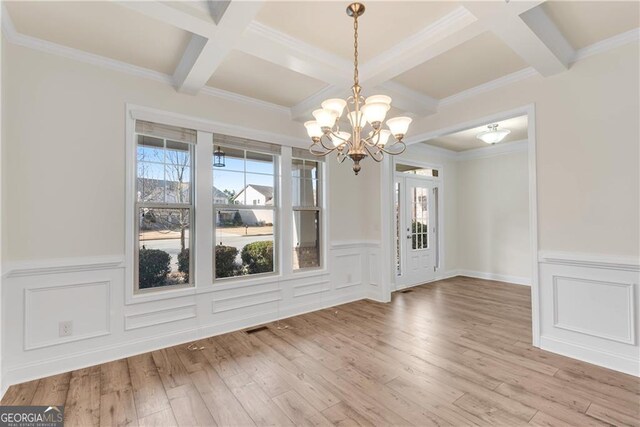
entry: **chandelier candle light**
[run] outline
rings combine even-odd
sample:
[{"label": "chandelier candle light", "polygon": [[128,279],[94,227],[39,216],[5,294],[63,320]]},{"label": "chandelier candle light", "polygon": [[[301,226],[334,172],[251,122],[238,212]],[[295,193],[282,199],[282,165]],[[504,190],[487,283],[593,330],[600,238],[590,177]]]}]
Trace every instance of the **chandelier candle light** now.
[{"label": "chandelier candle light", "polygon": [[[351,3],[345,12],[354,19],[354,83],[352,87],[352,95],[345,100],[337,98],[328,99],[321,103],[321,108],[313,111],[314,121],[309,121],[304,124],[312,141],[309,151],[316,156],[325,156],[335,151],[340,164],[348,157],[353,161],[353,170],[357,176],[361,168],[360,161],[369,156],[377,162],[382,162],[384,152],[391,155],[400,155],[407,149],[403,139],[412,120],[408,117],[396,117],[385,121],[388,129],[384,128],[384,121],[387,113],[391,107],[391,97],[384,95],[376,95],[365,98],[361,95],[358,72],[358,17],[364,13],[365,9],[364,5],[360,3]],[[340,129],[340,123],[345,107],[347,118],[351,128],[350,132]],[[391,135],[393,140],[389,142]]]}]

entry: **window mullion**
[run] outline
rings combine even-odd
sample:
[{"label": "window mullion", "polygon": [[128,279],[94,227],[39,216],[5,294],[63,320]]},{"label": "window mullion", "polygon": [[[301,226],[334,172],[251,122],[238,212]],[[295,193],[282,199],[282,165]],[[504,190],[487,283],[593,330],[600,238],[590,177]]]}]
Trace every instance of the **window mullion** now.
[{"label": "window mullion", "polygon": [[293,234],[292,203],[292,152],[291,147],[284,147],[283,145],[280,162],[280,199],[281,205],[279,211],[280,235],[280,251],[281,267],[284,274],[290,274],[293,270],[293,252],[292,248]]},{"label": "window mullion", "polygon": [[213,255],[212,241],[214,233],[212,184],[213,180],[212,162],[213,150],[213,133],[197,131],[197,143],[195,147],[195,161],[192,161],[195,181],[194,201],[195,209],[195,229],[198,233],[193,233],[195,255],[193,259],[195,268],[195,284],[199,289],[213,284],[213,268],[211,262]]}]

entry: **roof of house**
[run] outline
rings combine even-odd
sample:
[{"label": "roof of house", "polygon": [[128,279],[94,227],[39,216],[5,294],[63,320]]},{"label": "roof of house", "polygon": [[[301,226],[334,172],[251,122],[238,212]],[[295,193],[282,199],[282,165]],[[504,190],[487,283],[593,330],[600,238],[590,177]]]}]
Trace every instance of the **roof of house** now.
[{"label": "roof of house", "polygon": [[274,193],[274,188],[270,186],[266,186],[254,184],[249,184],[233,198],[236,200],[246,189],[250,187],[264,196],[265,196],[265,201],[269,201],[269,200],[273,199]]}]

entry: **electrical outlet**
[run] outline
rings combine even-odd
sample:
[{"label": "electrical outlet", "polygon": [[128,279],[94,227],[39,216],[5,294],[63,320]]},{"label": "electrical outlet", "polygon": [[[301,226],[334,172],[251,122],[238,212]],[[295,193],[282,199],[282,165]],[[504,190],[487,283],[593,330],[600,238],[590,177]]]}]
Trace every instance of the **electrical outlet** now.
[{"label": "electrical outlet", "polygon": [[73,322],[71,321],[63,321],[59,322],[59,336],[62,337],[71,336],[73,332]]}]

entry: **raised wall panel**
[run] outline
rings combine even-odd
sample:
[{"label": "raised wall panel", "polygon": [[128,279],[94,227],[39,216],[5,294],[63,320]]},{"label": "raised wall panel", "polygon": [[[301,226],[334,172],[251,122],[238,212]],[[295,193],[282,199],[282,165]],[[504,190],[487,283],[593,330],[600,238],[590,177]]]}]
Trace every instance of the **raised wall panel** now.
[{"label": "raised wall panel", "polygon": [[[24,308],[25,321],[24,328],[24,350],[29,350],[106,335],[110,334],[110,282],[106,281],[101,282],[79,283],[57,286],[30,288],[25,289]],[[59,337],[59,322],[72,321],[72,335]]]},{"label": "raised wall panel", "polygon": [[[166,298],[127,304],[125,272],[121,261],[115,262],[110,258],[57,260],[41,264],[25,265],[8,270],[2,292],[3,315],[15,326],[4,333],[3,386],[13,384],[179,344],[361,299],[365,296],[369,267],[362,264],[368,262],[367,243],[353,241],[328,250],[327,270],[311,270],[281,275],[267,275],[247,280],[230,280],[195,289],[192,295],[166,293]],[[58,321],[72,320],[74,331],[72,337],[58,337]]]},{"label": "raised wall panel", "polygon": [[335,251],[337,252],[334,257],[331,274],[335,284],[335,289],[339,289],[361,285],[362,281],[362,251],[344,250],[342,251]]},{"label": "raised wall panel", "polygon": [[194,318],[197,316],[196,304],[188,304],[179,306],[159,309],[138,313],[126,315],[125,320],[125,330],[131,330],[159,325]]},{"label": "raised wall panel", "polygon": [[629,344],[635,344],[634,319],[633,283],[624,283],[592,280],[559,276],[553,276],[554,307],[554,327]]},{"label": "raised wall panel", "polygon": [[586,258],[577,254],[546,254],[540,258],[539,268],[540,318],[540,345],[543,349],[634,375],[640,376],[640,347],[638,343],[638,309],[640,301],[637,288],[640,280],[639,266],[608,259]]}]

